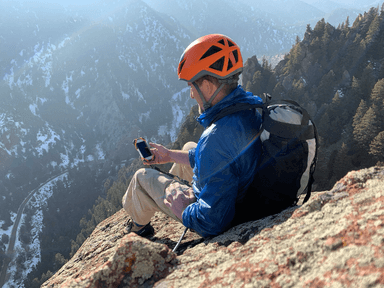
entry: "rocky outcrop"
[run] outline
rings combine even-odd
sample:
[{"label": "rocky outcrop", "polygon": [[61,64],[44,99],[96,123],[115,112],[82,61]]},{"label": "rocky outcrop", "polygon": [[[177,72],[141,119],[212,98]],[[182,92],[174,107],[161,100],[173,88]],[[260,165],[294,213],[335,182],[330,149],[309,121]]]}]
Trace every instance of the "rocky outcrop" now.
[{"label": "rocky outcrop", "polygon": [[176,254],[171,251],[183,230],[183,226],[159,213],[152,220],[157,235],[148,240],[133,234],[123,234],[124,226],[128,217],[123,210],[100,223],[71,260],[67,263],[50,279],[41,287],[238,287],[384,287],[384,167],[373,168],[350,172],[335,185],[332,190],[314,193],[307,203],[286,210],[278,214],[234,227],[223,234],[209,239],[203,239],[193,232],[187,232],[186,237]]}]

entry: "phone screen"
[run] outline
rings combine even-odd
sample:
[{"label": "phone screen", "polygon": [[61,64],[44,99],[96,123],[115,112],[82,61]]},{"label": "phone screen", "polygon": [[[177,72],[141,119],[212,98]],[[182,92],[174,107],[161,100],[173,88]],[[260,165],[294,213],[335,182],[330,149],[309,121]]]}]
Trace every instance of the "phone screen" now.
[{"label": "phone screen", "polygon": [[141,141],[143,142],[139,142],[136,144],[138,149],[139,149],[144,159],[145,158],[150,157],[152,154],[146,143],[147,142]]}]

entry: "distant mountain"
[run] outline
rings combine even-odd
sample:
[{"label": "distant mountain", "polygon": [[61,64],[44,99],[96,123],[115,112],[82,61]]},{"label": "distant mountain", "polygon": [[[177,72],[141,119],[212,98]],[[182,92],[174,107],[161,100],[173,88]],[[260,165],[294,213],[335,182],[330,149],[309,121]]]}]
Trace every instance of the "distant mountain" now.
[{"label": "distant mountain", "polygon": [[[194,34],[196,38],[211,33],[219,33],[227,35],[235,40],[242,50],[245,59],[255,54],[271,56],[288,51],[293,43],[298,31],[287,26],[283,27],[280,22],[281,16],[273,16],[273,6],[261,1],[256,6],[255,1],[246,1],[214,0],[210,1],[198,0],[183,1],[181,0],[166,0],[162,1],[150,0],[143,0],[157,11],[177,19],[183,26],[188,28]],[[285,7],[291,7],[292,11],[298,9],[298,7],[294,8],[287,4]],[[289,23],[294,26],[290,18],[285,23]],[[270,9],[260,7],[260,5],[266,6]]]},{"label": "distant mountain", "polygon": [[0,163],[1,179],[14,177],[12,168],[25,161],[30,164],[28,168],[32,170],[33,162],[28,160],[39,158],[46,172],[72,167],[78,162],[102,159],[108,153],[124,159],[133,151],[131,140],[139,136],[144,136],[168,143],[174,137],[184,115],[189,112],[192,103],[187,94],[184,83],[179,83],[175,72],[179,56],[191,40],[190,33],[171,19],[165,20],[141,1],[121,1],[120,6],[95,22],[87,17],[74,14],[70,16],[57,5],[40,7],[35,3],[26,4],[1,2],[1,23],[0,30],[2,58],[0,68],[2,72],[0,87],[2,102],[0,109],[0,126],[1,136],[0,153],[5,160]]}]

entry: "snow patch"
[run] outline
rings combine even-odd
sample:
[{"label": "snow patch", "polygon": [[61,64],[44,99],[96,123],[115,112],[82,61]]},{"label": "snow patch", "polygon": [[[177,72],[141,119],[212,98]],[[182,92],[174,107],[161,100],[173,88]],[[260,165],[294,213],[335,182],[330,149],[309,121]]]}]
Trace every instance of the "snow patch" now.
[{"label": "snow patch", "polygon": [[144,101],[146,103],[147,103],[144,97],[140,91],[139,91],[137,87],[135,91],[136,94],[139,98],[139,100]]},{"label": "snow patch", "polygon": [[37,104],[31,104],[30,103],[29,108],[31,112],[34,116],[37,116],[36,112],[37,106]]},{"label": "snow patch", "polygon": [[76,95],[76,99],[78,99],[80,96],[81,89],[80,88],[76,90],[75,95]]},{"label": "snow patch", "polygon": [[182,101],[182,94],[186,93],[190,88],[191,87],[187,87],[183,89],[180,92],[176,93],[172,96],[172,100],[175,101]]},{"label": "snow patch", "polygon": [[148,120],[150,116],[151,111],[147,111],[146,113],[142,113],[139,117],[139,120],[141,124],[143,120]]},{"label": "snow patch", "polygon": [[102,160],[105,159],[105,154],[101,147],[101,144],[100,143],[96,145],[96,148],[98,160]]},{"label": "snow patch", "polygon": [[69,164],[69,156],[66,154],[60,153],[61,163],[59,166],[63,168],[67,168]]},{"label": "snow patch", "polygon": [[37,135],[37,142],[39,145],[35,148],[38,153],[39,157],[43,155],[43,151],[44,149],[47,153],[49,150],[49,145],[53,145],[56,144],[56,140],[60,140],[60,136],[54,131],[46,124],[47,130],[49,130],[45,132],[40,130],[39,131]]}]

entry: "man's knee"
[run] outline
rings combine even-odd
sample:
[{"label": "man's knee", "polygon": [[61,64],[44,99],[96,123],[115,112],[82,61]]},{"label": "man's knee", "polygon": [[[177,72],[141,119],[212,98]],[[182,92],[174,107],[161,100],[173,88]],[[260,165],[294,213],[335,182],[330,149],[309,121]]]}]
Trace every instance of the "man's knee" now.
[{"label": "man's knee", "polygon": [[139,169],[135,172],[135,173],[133,177],[140,182],[140,180],[146,177],[148,173],[148,168],[141,168]]},{"label": "man's knee", "polygon": [[198,144],[192,141],[189,141],[191,142],[187,142],[183,147],[182,150],[185,151],[189,151],[191,149],[196,148],[197,145]]}]

